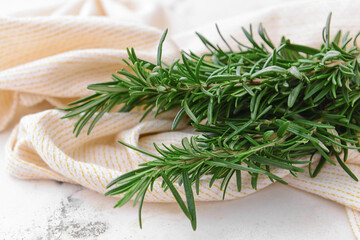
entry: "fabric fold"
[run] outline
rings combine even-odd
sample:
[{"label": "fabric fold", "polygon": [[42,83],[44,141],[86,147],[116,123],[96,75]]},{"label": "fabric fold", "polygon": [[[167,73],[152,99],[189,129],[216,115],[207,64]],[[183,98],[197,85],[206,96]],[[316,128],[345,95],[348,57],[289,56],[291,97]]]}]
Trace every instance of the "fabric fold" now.
[{"label": "fabric fold", "polygon": [[[86,87],[90,84],[105,81],[110,81],[112,73],[127,66],[122,60],[127,58],[126,48],[136,48],[137,57],[151,61],[155,61],[158,42],[162,34],[160,30],[139,24],[127,23],[119,23],[111,19],[91,17],[85,19],[77,17],[51,18],[0,18],[0,46],[3,50],[0,56],[0,94],[3,99],[0,108],[0,112],[7,112],[0,119],[0,130],[4,129],[14,114],[19,97],[21,105],[30,106],[45,100],[57,107],[61,107],[73,100],[90,94]],[[178,47],[169,39],[164,46],[163,61],[171,61],[178,56]]]}]

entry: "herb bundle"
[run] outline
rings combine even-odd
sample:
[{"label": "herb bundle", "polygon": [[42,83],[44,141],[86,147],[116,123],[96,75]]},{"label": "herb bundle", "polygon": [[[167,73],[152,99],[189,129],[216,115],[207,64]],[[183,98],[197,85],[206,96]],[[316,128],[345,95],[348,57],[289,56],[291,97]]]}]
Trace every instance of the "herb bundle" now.
[{"label": "herb bundle", "polygon": [[[282,178],[272,173],[272,169],[277,168],[288,170],[293,176],[305,170],[296,165],[308,164],[310,177],[315,177],[325,164],[339,164],[354,180],[359,181],[345,164],[349,149],[360,149],[358,138],[360,118],[359,106],[360,102],[359,49],[356,45],[357,34],[354,39],[349,38],[349,33],[343,34],[339,31],[331,42],[330,37],[330,13],[323,31],[324,44],[318,49],[293,43],[283,37],[279,46],[275,47],[260,23],[258,32],[263,42],[255,41],[251,25],[250,30],[242,29],[251,46],[247,46],[232,37],[239,49],[233,50],[217,28],[218,32],[229,49],[225,50],[209,42],[203,35],[197,34],[209,51],[201,56],[191,53],[181,52],[181,58],[168,65],[162,62],[162,47],[167,31],[163,35],[159,44],[156,64],[138,58],[133,48],[128,50],[129,61],[124,60],[131,71],[124,69],[111,76],[113,81],[89,85],[88,89],[95,91],[93,95],[71,103],[64,118],[79,117],[74,129],[77,136],[89,121],[88,134],[103,115],[118,105],[123,105],[120,112],[127,112],[139,107],[145,109],[144,117],[154,111],[156,116],[172,109],[179,109],[172,126],[174,130],[181,119],[188,115],[191,124],[199,134],[195,137],[182,139],[182,147],[154,145],[156,155],[123,142],[121,144],[154,158],[155,160],[140,164],[139,168],[115,178],[108,186],[109,190],[106,195],[124,194],[115,207],[121,207],[134,197],[134,206],[139,202],[139,222],[141,228],[141,210],[147,189],[152,190],[155,179],[162,178],[164,191],[169,189],[184,213],[190,219],[193,229],[196,230],[196,216],[194,194],[191,185],[195,185],[196,194],[199,194],[199,183],[201,178],[206,175],[211,177],[209,188],[216,180],[220,180],[224,198],[230,178],[236,177],[238,192],[242,189],[241,175],[246,173],[251,175],[251,185],[256,190],[259,174],[264,174],[272,180],[287,184]],[[322,156],[314,171],[311,170],[313,156],[316,152]],[[175,187],[176,183],[184,186],[185,202]],[[305,156],[310,156],[308,161],[298,159]]]}]

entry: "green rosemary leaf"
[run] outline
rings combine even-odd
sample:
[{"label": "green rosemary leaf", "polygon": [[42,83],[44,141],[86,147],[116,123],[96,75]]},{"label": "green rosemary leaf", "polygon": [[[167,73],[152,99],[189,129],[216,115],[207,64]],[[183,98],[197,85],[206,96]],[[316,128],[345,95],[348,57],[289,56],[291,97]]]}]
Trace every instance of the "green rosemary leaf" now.
[{"label": "green rosemary leaf", "polygon": [[183,108],[181,108],[175,117],[173,122],[172,125],[171,129],[174,130],[175,130],[178,125],[183,117],[185,113],[185,109]]},{"label": "green rosemary leaf", "polygon": [[324,152],[323,148],[316,143],[313,143],[313,145],[318,151],[322,156],[322,158],[323,158],[329,162],[330,164],[335,165],[336,165],[331,159],[328,154]]},{"label": "green rosemary leaf", "polygon": [[264,141],[273,140],[268,138],[270,138],[270,137],[274,135],[274,131],[273,130],[269,130],[265,132],[263,136]]},{"label": "green rosemary leaf", "polygon": [[[77,105],[81,103],[86,102],[95,98],[101,95],[100,93],[96,93],[94,94],[89,96],[78,100],[70,103],[68,105],[70,106]],[[72,108],[64,108],[66,109],[60,108],[60,110],[67,111],[72,111],[70,110],[75,109],[79,107],[76,107]]]},{"label": "green rosemary leaf", "polygon": [[325,27],[325,40],[326,48],[329,48],[330,42],[330,23],[332,14],[331,12],[328,16]]},{"label": "green rosemary leaf", "polygon": [[350,177],[356,181],[358,181],[358,179],[354,174],[341,159],[338,154],[339,153],[336,153],[334,154],[338,162],[343,169],[347,172]]},{"label": "green rosemary leaf", "polygon": [[293,67],[290,67],[288,71],[289,71],[290,75],[291,74],[298,79],[302,80],[303,77],[302,76],[299,70],[295,66],[291,66]]},{"label": "green rosemary leaf", "polygon": [[262,24],[260,22],[258,31],[260,36],[266,43],[270,48],[274,49],[275,47],[271,41],[268,35],[267,34],[266,30],[264,29]]},{"label": "green rosemary leaf", "polygon": [[335,129],[335,127],[331,125],[319,123],[314,121],[311,121],[303,119],[296,119],[295,118],[294,123],[306,125],[315,127],[319,128],[334,129]]},{"label": "green rosemary leaf", "polygon": [[299,94],[301,89],[302,89],[303,85],[303,82],[300,82],[291,92],[289,95],[288,100],[288,107],[291,108],[293,107]]},{"label": "green rosemary leaf", "polygon": [[247,91],[250,96],[255,96],[254,92],[250,89],[252,88],[248,88],[250,87],[245,83],[247,82],[243,82],[242,85],[246,91]]},{"label": "green rosemary leaf", "polygon": [[315,169],[313,173],[311,173],[311,167],[310,169],[311,164],[310,163],[309,168],[310,172],[309,172],[311,177],[314,178],[316,177],[325,164],[326,163],[326,159],[323,157],[321,157],[321,158]]},{"label": "green rosemary leaf", "polygon": [[[129,89],[125,88],[120,88],[116,86],[106,83],[106,85],[104,84],[92,84],[87,87],[90,91],[91,90],[101,93],[101,92],[106,93],[125,93],[129,91]],[[80,102],[75,102],[75,104],[78,104]]]},{"label": "green rosemary leaf", "polygon": [[300,52],[311,55],[319,54],[317,53],[321,52],[317,49],[311,47],[300,45],[295,44],[291,44],[289,41],[285,46],[287,47],[285,48],[293,51]]},{"label": "green rosemary leaf", "polygon": [[309,84],[309,91],[305,92],[304,100],[306,100],[313,96],[313,95],[324,87],[325,83],[323,80],[322,82],[320,82],[311,88],[310,89],[311,84],[310,86]]},{"label": "green rosemary leaf", "polygon": [[167,185],[172,193],[175,199],[186,216],[192,221],[192,216],[185,204],[180,195],[168,177],[163,173],[161,173],[161,177],[162,177],[164,181]]},{"label": "green rosemary leaf", "polygon": [[162,54],[162,47],[165,40],[166,36],[168,32],[168,29],[166,29],[163,34],[159,42],[158,50],[157,55],[157,65],[161,67],[162,65],[162,60],[161,62]]},{"label": "green rosemary leaf", "polygon": [[142,228],[142,210],[144,199],[145,199],[146,191],[144,191],[141,196],[139,206],[138,212],[139,226],[141,230]]},{"label": "green rosemary leaf", "polygon": [[244,170],[253,173],[259,173],[267,175],[273,178],[282,183],[286,184],[286,182],[282,179],[279,177],[260,168],[257,168],[253,166],[251,168],[247,167],[237,164],[224,161],[220,160],[216,160],[209,162],[205,162],[209,165],[214,166],[221,166],[229,168],[236,170]]},{"label": "green rosemary leaf", "polygon": [[286,121],[282,123],[280,127],[279,127],[277,131],[277,135],[280,137],[284,136],[284,135],[286,131],[290,125],[290,122],[288,121]]},{"label": "green rosemary leaf", "polygon": [[228,136],[226,141],[227,141],[234,137],[234,136],[239,134],[250,125],[253,123],[253,120],[250,120],[248,121],[239,128],[234,125],[230,122],[224,122],[227,124],[232,128],[235,130],[232,134]]},{"label": "green rosemary leaf", "polygon": [[221,185],[221,189],[223,192],[223,194],[222,199],[225,200],[226,192],[228,185],[235,171],[236,170],[230,170],[224,179]]},{"label": "green rosemary leaf", "polygon": [[281,67],[277,66],[270,66],[266,68],[256,72],[257,73],[252,74],[251,77],[252,79],[260,76],[263,75],[274,73],[278,73],[282,74],[287,73],[287,70]]},{"label": "green rosemary leaf", "polygon": [[88,110],[92,110],[93,107],[97,107],[106,103],[106,101],[110,98],[107,96],[101,96],[103,97],[96,98],[94,101],[88,102],[84,104],[72,111],[71,111],[63,117],[61,118],[71,118],[79,115],[79,114]]},{"label": "green rosemary leaf", "polygon": [[144,154],[160,160],[161,160],[163,159],[158,156],[146,151],[131,145],[122,141],[117,141],[121,144],[136,151],[140,152]]},{"label": "green rosemary leaf", "polygon": [[250,24],[250,32],[249,32],[243,27],[242,26],[242,30],[245,35],[249,41],[249,42],[253,44],[254,48],[260,48],[260,47],[253,38],[252,33],[252,27]]},{"label": "green rosemary leaf", "polygon": [[235,170],[236,175],[236,179],[237,187],[238,192],[241,192],[242,186],[241,171],[239,170]]},{"label": "green rosemary leaf", "polygon": [[191,119],[193,121],[196,123],[198,123],[198,120],[194,114],[189,107],[188,102],[187,104],[187,100],[186,97],[183,101],[183,108],[186,113]]},{"label": "green rosemary leaf", "polygon": [[274,159],[270,159],[262,156],[254,155],[252,155],[248,157],[248,159],[265,165],[268,165],[279,168],[286,169],[299,172],[303,172],[304,171],[303,169],[289,164],[283,163],[280,161]]},{"label": "green rosemary leaf", "polygon": [[185,170],[182,171],[182,176],[184,187],[186,197],[186,201],[188,206],[188,210],[190,214],[191,218],[191,223],[193,230],[196,230],[196,214],[195,203],[193,194],[190,181],[189,182],[189,177],[187,171]]},{"label": "green rosemary leaf", "polygon": [[337,51],[333,50],[328,52],[327,52],[324,56],[322,60],[323,65],[326,61],[327,61],[331,59],[335,58],[341,55],[341,53]]},{"label": "green rosemary leaf", "polygon": [[114,207],[114,208],[119,207],[121,207],[127,203],[136,193],[142,186],[142,184],[146,181],[144,180],[140,180],[139,183],[138,183],[134,185],[126,191],[125,195],[122,197]]}]

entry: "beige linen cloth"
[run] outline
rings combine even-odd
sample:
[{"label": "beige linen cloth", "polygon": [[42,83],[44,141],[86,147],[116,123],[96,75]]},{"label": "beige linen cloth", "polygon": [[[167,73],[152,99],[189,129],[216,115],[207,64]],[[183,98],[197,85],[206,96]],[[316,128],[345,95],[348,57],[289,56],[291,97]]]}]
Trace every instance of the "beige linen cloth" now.
[{"label": "beige linen cloth", "polygon": [[[157,45],[163,30],[168,21],[178,26],[182,24],[181,19],[171,19],[162,8],[155,4],[135,5],[127,1],[103,0],[105,1],[72,1],[58,7],[39,9],[35,14],[52,16],[42,17],[0,17],[0,130],[4,129],[13,117],[19,105],[30,106],[46,101],[54,106],[62,106],[71,101],[90,94],[86,89],[87,84],[103,81],[109,81],[111,73],[124,67],[121,60],[126,57],[126,47],[134,47],[140,58],[155,61]],[[23,117],[18,125],[13,131],[7,145],[8,170],[14,176],[24,179],[51,179],[79,184],[101,193],[106,191],[105,186],[114,178],[137,167],[139,163],[150,160],[145,156],[120,145],[116,140],[122,140],[153,152],[152,143],[178,144],[182,138],[192,135],[191,129],[183,125],[177,131],[170,131],[173,113],[164,114],[157,119],[150,117],[139,123],[142,112],[122,113],[112,113],[105,115],[88,137],[84,130],[77,139],[72,132],[76,119],[59,120],[64,113],[57,110],[48,110]],[[225,36],[233,35],[241,40],[245,40],[239,28],[253,22],[255,27],[262,21],[273,41],[277,42],[283,34],[297,43],[319,46],[322,42],[321,31],[329,12],[333,10],[332,32],[338,29],[351,30],[353,34],[360,30],[360,20],[358,13],[360,1],[313,1],[302,3],[293,3],[267,8],[217,21]],[[299,174],[299,178],[294,178],[285,171],[277,170],[273,172],[283,177],[291,186],[332,200],[345,206],[355,237],[360,238],[360,183],[353,181],[340,167],[327,164],[316,179],[310,178],[307,173]],[[177,57],[179,49],[191,50],[198,53],[206,50],[196,38],[193,31],[173,33],[170,27],[170,35],[167,39],[164,49],[164,61],[170,61]],[[220,200],[222,196],[218,183],[208,189],[208,179],[203,179],[199,196],[195,196],[198,201]],[[242,192],[238,192],[234,181],[230,182],[226,199],[240,198],[255,192],[250,186],[250,178],[244,173],[243,178],[244,187]],[[174,200],[171,194],[163,191],[157,181],[153,192],[148,192],[146,200],[162,202]],[[213,41],[222,44],[212,22],[195,29]],[[360,178],[360,153],[352,151],[346,164]],[[258,187],[261,189],[272,184],[267,177],[260,177]],[[88,15],[110,15],[111,17],[92,17]],[[63,16],[59,15],[80,15],[88,17]],[[181,186],[178,190],[183,194]]]}]

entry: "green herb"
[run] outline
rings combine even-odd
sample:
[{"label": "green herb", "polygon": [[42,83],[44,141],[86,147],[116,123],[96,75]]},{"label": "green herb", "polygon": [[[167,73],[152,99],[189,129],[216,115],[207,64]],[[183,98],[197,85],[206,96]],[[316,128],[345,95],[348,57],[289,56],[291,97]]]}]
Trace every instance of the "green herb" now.
[{"label": "green herb", "polygon": [[[190,219],[192,227],[196,228],[195,202],[192,185],[199,195],[199,180],[206,175],[211,177],[210,186],[217,180],[221,180],[221,188],[225,194],[230,179],[235,176],[238,190],[241,191],[241,176],[243,172],[250,174],[252,187],[256,189],[259,174],[263,174],[274,180],[286,184],[283,179],[271,172],[273,168],[285,169],[295,176],[297,172],[304,172],[297,164],[309,164],[309,174],[314,178],[325,164],[335,164],[334,159],[354,180],[359,181],[345,164],[348,149],[360,149],[358,138],[360,117],[359,106],[360,102],[359,49],[355,44],[357,35],[352,39],[346,34],[340,42],[341,32],[337,33],[333,41],[330,41],[330,14],[323,32],[324,44],[318,49],[294,44],[283,37],[279,46],[275,47],[260,23],[259,34],[264,42],[256,42],[253,36],[252,27],[249,32],[243,28],[243,32],[252,45],[248,46],[237,41],[238,50],[232,50],[217,27],[218,32],[228,48],[227,50],[209,42],[203,35],[196,33],[210,52],[199,56],[193,53],[181,52],[181,58],[168,65],[161,61],[162,47],[167,31],[161,39],[158,50],[157,64],[140,59],[136,55],[134,49],[128,49],[129,61],[123,60],[132,71],[123,69],[112,76],[113,81],[89,85],[89,89],[94,90],[95,94],[71,104],[64,118],[79,117],[74,129],[77,136],[87,123],[91,122],[88,133],[92,130],[98,120],[117,105],[122,104],[121,112],[127,112],[141,106],[146,110],[144,116],[155,110],[155,116],[172,109],[179,109],[173,123],[173,130],[186,115],[190,118],[189,123],[199,132],[198,136],[182,140],[182,147],[154,145],[158,156],[123,142],[121,144],[154,158],[154,160],[139,165],[139,168],[127,173],[112,181],[108,187],[113,187],[106,195],[124,194],[116,206],[120,207],[135,196],[134,205],[140,200],[139,217],[141,227],[141,210],[147,188],[152,189],[155,180],[161,178],[164,191],[169,189],[185,214]],[[314,172],[310,169],[316,152],[322,156]],[[185,203],[175,186],[177,183],[185,188]],[[300,157],[309,157],[309,161],[299,160]],[[338,155],[344,151],[344,160]],[[349,46],[352,40],[354,46]]]}]

